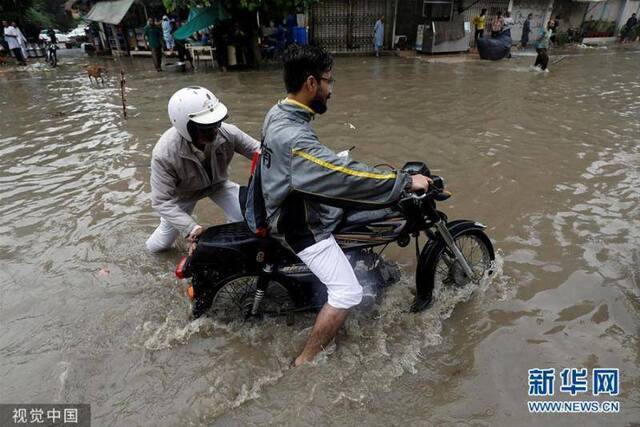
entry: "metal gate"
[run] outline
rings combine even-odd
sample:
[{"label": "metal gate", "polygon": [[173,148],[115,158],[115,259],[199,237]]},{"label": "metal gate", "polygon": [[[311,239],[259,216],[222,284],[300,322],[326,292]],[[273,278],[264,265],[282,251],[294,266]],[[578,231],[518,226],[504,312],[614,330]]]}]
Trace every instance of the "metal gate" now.
[{"label": "metal gate", "polygon": [[[375,23],[379,16],[386,13],[386,0],[323,0],[312,5],[310,13],[310,36],[311,42],[334,53],[373,52],[373,31]],[[385,24],[385,32],[390,27]],[[385,21],[389,22],[390,17],[386,17]]]}]

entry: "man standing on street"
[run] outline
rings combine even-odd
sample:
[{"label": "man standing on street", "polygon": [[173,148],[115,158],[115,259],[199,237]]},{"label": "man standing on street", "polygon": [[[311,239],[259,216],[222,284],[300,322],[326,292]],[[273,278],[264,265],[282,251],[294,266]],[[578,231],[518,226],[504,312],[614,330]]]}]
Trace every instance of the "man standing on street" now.
[{"label": "man standing on street", "polygon": [[503,23],[503,28],[502,33],[508,35],[511,39],[511,30],[514,25],[514,20],[511,16],[511,12],[506,10]]},{"label": "man standing on street", "polygon": [[147,24],[144,29],[144,37],[151,51],[153,63],[155,68],[158,72],[162,71],[161,67],[162,57],[162,32],[160,28],[155,23],[153,18],[149,18]]},{"label": "man standing on street", "polygon": [[169,51],[173,52],[175,44],[174,39],[172,33],[172,24],[167,15],[164,15],[162,21],[162,31],[166,46]]},{"label": "man standing on street", "polygon": [[504,19],[501,11],[498,11],[491,24],[491,37],[495,38],[497,37],[502,33],[504,25]]},{"label": "man standing on street", "polygon": [[20,29],[17,25],[15,21],[11,23],[11,24],[16,30],[18,37],[18,42],[23,55],[23,57],[26,61],[27,55],[27,40]]},{"label": "man standing on street", "polygon": [[19,65],[27,65],[20,45],[20,34],[17,29],[14,25],[10,25],[7,21],[3,21],[4,32],[4,36],[5,40],[8,44],[9,48],[17,60]]},{"label": "man standing on street", "polygon": [[527,48],[527,45],[529,41],[529,35],[531,31],[531,25],[532,13],[528,14],[527,19],[524,21],[523,26],[521,38],[521,45],[523,49]]},{"label": "man standing on street", "polygon": [[361,303],[363,291],[349,261],[332,234],[342,219],[344,205],[366,205],[369,209],[382,208],[396,203],[403,191],[427,190],[429,184],[428,177],[374,168],[338,155],[321,143],[309,122],[317,114],[323,114],[327,109],[327,102],[331,95],[334,82],[332,75],[333,56],[320,47],[292,45],[284,54],[284,80],[288,96],[268,111],[263,126],[263,139],[260,156],[255,173],[261,180],[252,180],[248,190],[249,196],[261,193],[264,197],[265,224],[258,224],[260,215],[248,201],[246,214],[249,227],[255,232],[266,225],[272,236],[295,253],[327,288],[328,300],[319,313],[303,351],[294,361],[295,366],[310,361],[329,344],[343,324],[351,308]]},{"label": "man standing on street", "polygon": [[482,9],[479,16],[474,17],[473,22],[475,29],[474,39],[475,43],[476,47],[478,39],[483,37],[486,24],[486,15],[487,9]]},{"label": "man standing on street", "polygon": [[621,32],[621,36],[620,40],[621,44],[627,40],[630,41],[635,41],[636,31],[636,27],[638,23],[637,16],[636,18],[636,13],[633,13],[626,23]]},{"label": "man standing on street", "polygon": [[374,46],[376,58],[380,56],[380,49],[381,51],[383,46],[384,40],[384,17],[385,16],[381,15],[375,24],[374,29]]}]

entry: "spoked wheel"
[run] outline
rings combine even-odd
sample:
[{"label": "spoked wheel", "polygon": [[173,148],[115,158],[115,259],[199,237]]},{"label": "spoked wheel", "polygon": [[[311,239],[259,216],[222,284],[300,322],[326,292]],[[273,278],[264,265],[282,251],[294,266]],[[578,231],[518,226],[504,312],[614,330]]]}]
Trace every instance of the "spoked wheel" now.
[{"label": "spoked wheel", "polygon": [[475,228],[469,228],[460,231],[453,236],[456,245],[467,261],[473,273],[471,277],[467,276],[462,267],[444,241],[439,241],[433,248],[421,254],[416,275],[417,296],[410,310],[415,312],[423,310],[431,303],[433,299],[437,299],[446,289],[461,289],[470,286],[477,286],[486,275],[491,274],[495,257],[493,247],[490,240],[482,230]]},{"label": "spoked wheel", "polygon": [[478,235],[466,233],[453,239],[457,246],[469,265],[473,273],[472,277],[468,277],[465,273],[461,265],[456,259],[453,253],[446,247],[441,252],[435,268],[433,297],[437,298],[443,289],[452,287],[461,288],[471,285],[478,285],[489,269],[491,265],[492,257],[490,249]]},{"label": "spoked wheel", "polygon": [[214,296],[210,312],[213,317],[224,322],[231,322],[235,320],[243,320],[253,316],[264,316],[271,317],[283,315],[293,311],[296,307],[294,300],[286,286],[274,280],[269,281],[267,288],[259,304],[258,312],[254,315],[252,311],[256,297],[258,276],[246,276],[230,280],[220,285]]}]

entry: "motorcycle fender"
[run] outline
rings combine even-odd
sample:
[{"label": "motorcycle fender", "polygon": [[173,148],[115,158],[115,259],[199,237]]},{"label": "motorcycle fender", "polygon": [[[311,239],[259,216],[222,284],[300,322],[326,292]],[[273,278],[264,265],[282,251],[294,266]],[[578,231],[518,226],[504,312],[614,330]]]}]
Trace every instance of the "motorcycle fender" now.
[{"label": "motorcycle fender", "polygon": [[[425,301],[430,301],[430,297],[424,295],[430,295],[431,290],[424,290],[420,287],[422,282],[419,277],[420,271],[423,271],[424,267],[430,263],[438,250],[440,250],[441,245],[445,244],[442,238],[438,236],[429,240],[424,246],[419,256],[416,275],[416,290],[417,300],[422,295]],[[480,223],[468,220],[455,220],[447,223],[447,228],[454,239],[462,233],[474,230],[482,231],[487,227]],[[493,246],[489,244],[489,248],[491,259],[494,259],[494,251]]]},{"label": "motorcycle fender", "polygon": [[[469,230],[484,230],[487,226],[479,222],[475,221],[471,221],[467,219],[457,219],[447,223],[447,228],[451,234],[451,237],[455,239],[458,234],[464,231]],[[425,255],[430,254],[441,239],[430,239],[424,246],[424,247],[420,253],[420,259],[426,259]]]},{"label": "motorcycle fender", "polygon": [[[483,224],[475,221],[460,219],[462,220],[454,220],[447,223],[447,228],[454,239],[462,232],[475,229],[483,231],[487,227]],[[439,237],[435,239],[430,239],[423,248],[420,254],[419,264],[428,260],[438,244],[442,241]],[[490,247],[491,254],[493,258],[493,247]]]}]

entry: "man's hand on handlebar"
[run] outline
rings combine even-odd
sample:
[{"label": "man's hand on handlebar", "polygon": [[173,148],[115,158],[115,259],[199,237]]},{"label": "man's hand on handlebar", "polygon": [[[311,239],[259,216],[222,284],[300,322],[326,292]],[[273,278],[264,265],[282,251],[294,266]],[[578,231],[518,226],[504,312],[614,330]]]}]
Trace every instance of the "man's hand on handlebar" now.
[{"label": "man's hand on handlebar", "polygon": [[411,176],[412,181],[410,191],[413,192],[427,192],[430,183],[432,182],[431,179],[423,175],[418,174]]}]

